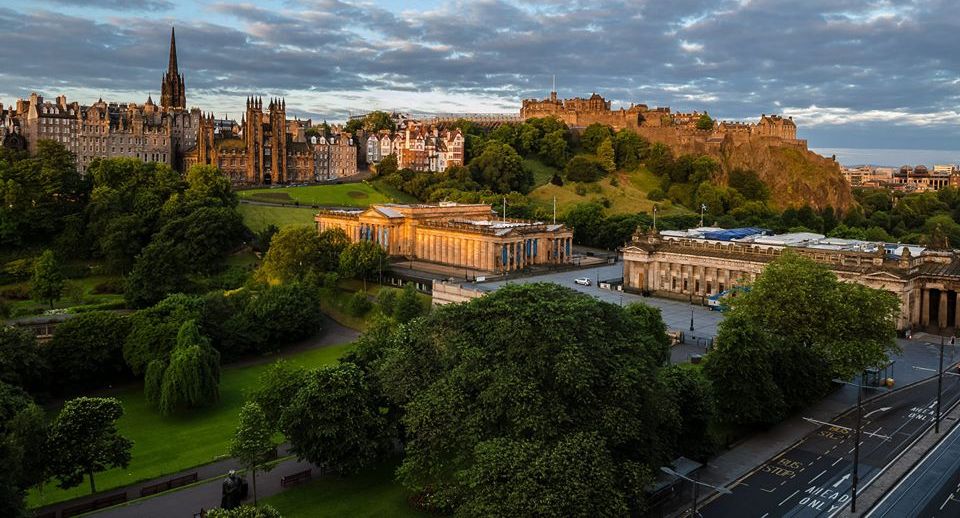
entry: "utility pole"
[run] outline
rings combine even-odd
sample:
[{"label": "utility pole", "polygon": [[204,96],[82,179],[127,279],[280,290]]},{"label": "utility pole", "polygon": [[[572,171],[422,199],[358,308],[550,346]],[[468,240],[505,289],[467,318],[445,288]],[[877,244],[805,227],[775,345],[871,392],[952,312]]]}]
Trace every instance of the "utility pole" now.
[{"label": "utility pole", "polygon": [[653,229],[655,232],[656,228],[656,219],[658,210],[658,206],[654,204],[653,211]]},{"label": "utility pole", "polygon": [[556,224],[556,196],[554,196],[553,199],[553,224]]},{"label": "utility pole", "polygon": [[705,204],[701,204],[701,212],[700,225],[698,226],[703,227],[704,225],[704,214],[706,209],[706,205]]},{"label": "utility pole", "polygon": [[860,383],[856,385],[858,394],[857,412],[857,416],[855,432],[854,455],[854,460],[852,468],[851,506],[851,513],[856,513],[856,501],[859,478],[858,474],[859,460],[859,449],[861,433],[862,411],[862,388],[864,377],[862,373]]},{"label": "utility pole", "polygon": [[941,409],[942,391],[943,368],[944,346],[944,337],[941,336],[939,355],[938,382],[938,391],[936,409],[935,429],[935,433],[940,434]]}]

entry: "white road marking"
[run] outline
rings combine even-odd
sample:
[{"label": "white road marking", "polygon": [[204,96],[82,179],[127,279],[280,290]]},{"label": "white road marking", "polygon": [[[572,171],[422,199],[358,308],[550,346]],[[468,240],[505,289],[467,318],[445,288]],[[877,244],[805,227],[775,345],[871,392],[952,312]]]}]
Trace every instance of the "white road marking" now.
[{"label": "white road marking", "polygon": [[843,460],[842,456],[841,458],[839,458],[830,466],[835,466]]},{"label": "white road marking", "polygon": [[786,498],[779,503],[778,506],[782,506],[783,504],[789,500],[798,493],[799,493],[799,489]]}]

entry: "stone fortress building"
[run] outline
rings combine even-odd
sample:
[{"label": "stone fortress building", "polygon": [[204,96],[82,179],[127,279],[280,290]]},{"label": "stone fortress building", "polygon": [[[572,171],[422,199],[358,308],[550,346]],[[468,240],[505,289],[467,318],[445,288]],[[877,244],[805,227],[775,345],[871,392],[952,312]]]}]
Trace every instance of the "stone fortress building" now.
[{"label": "stone fortress building", "polygon": [[564,264],[572,261],[572,231],[561,224],[550,224],[532,221],[498,219],[489,204],[465,204],[442,202],[438,204],[391,204],[373,205],[365,210],[328,210],[319,212],[315,219],[318,232],[334,229],[342,229],[352,242],[369,241],[378,244],[392,257],[401,257],[452,266],[492,272],[509,272],[540,264]]},{"label": "stone fortress building", "polygon": [[770,235],[762,229],[751,228],[727,230],[707,227],[688,230],[638,233],[622,249],[624,256],[624,290],[696,301],[753,281],[765,265],[789,250],[829,266],[841,281],[854,282],[893,293],[900,300],[901,312],[897,324],[898,329],[959,330],[960,326],[960,257],[955,250],[939,250],[912,245],[888,244],[826,237],[820,234],[804,233]]},{"label": "stone fortress building", "polygon": [[697,141],[716,146],[728,138],[735,140],[770,139],[806,149],[806,141],[797,139],[796,126],[791,118],[763,114],[757,123],[714,121],[712,129],[704,130],[697,128],[697,123],[705,113],[698,112],[684,113],[673,113],[669,107],[650,108],[644,104],[632,104],[627,108],[612,109],[610,102],[594,92],[589,98],[558,99],[557,92],[553,91],[548,98],[540,100],[534,99],[523,100],[520,112],[521,119],[556,117],[572,127],[585,127],[595,123],[611,126],[614,130],[631,129],[653,141],[666,143],[670,145]]}]

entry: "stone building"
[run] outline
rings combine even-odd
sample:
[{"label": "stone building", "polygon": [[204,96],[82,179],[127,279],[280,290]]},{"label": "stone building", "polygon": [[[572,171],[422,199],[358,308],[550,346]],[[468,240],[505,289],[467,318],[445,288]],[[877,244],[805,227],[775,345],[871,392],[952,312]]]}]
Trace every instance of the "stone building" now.
[{"label": "stone building", "polygon": [[407,121],[402,129],[392,133],[388,131],[367,135],[363,145],[367,163],[376,164],[391,153],[397,157],[398,167],[423,172],[436,172],[445,171],[448,167],[464,165],[464,152],[465,138],[458,129],[447,129],[440,126],[434,126],[415,121]]},{"label": "stone building", "polygon": [[311,142],[315,164],[314,171],[315,179],[319,181],[331,180],[357,174],[358,150],[349,134],[343,133],[339,135],[312,137]]},{"label": "stone building", "polygon": [[161,105],[157,107],[149,95],[145,104],[105,102],[101,99],[90,106],[83,106],[76,102],[67,102],[66,96],[58,96],[55,102],[49,102],[35,92],[29,98],[18,100],[15,107],[8,110],[7,117],[15,120],[30,153],[35,153],[38,141],[44,139],[59,142],[75,155],[79,171],[83,173],[93,160],[98,158],[125,157],[164,163],[182,170],[184,151],[196,144],[196,135],[201,114],[198,109],[187,110],[184,79],[178,70],[175,41],[175,36],[172,31],[168,67],[161,86]]},{"label": "stone building", "polygon": [[842,282],[854,282],[893,293],[900,301],[901,311],[897,324],[898,329],[960,330],[960,256],[955,250],[936,250],[913,245],[887,244],[825,237],[819,234],[803,233],[768,235],[761,229],[731,229],[701,228],[687,231],[669,231],[638,234],[624,246],[624,290],[696,301],[718,294],[735,286],[751,283],[765,266],[788,250],[829,266]]},{"label": "stone building", "polygon": [[352,242],[371,241],[381,246],[389,255],[459,267],[492,272],[516,271],[531,265],[544,264],[562,264],[571,262],[572,232],[563,225],[519,220],[498,220],[488,204],[441,203],[437,204],[403,205],[397,204],[374,205],[366,210],[345,210],[321,211],[316,217],[318,232],[338,228],[343,230]]}]

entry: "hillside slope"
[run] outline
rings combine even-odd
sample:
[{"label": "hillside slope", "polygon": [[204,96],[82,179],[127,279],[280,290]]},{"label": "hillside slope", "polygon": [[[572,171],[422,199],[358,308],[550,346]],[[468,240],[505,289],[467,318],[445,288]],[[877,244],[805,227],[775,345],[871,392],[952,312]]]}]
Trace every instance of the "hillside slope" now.
[{"label": "hillside slope", "polygon": [[[687,209],[672,204],[667,200],[656,202],[647,199],[647,193],[659,186],[659,179],[644,167],[632,172],[616,172],[594,183],[588,184],[579,184],[575,182],[567,182],[562,186],[557,186],[547,182],[531,191],[528,196],[536,206],[548,212],[552,211],[554,196],[556,199],[558,216],[562,216],[570,208],[578,203],[597,202],[602,204],[606,200],[610,206],[605,208],[606,214],[632,214],[640,212],[652,213],[653,205],[658,204],[661,215],[689,213]],[[583,185],[584,194],[577,194],[577,185]],[[617,177],[617,185],[612,185],[611,179]]]}]

